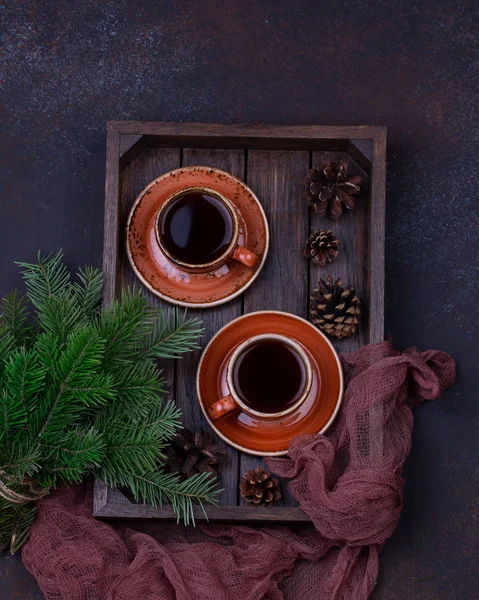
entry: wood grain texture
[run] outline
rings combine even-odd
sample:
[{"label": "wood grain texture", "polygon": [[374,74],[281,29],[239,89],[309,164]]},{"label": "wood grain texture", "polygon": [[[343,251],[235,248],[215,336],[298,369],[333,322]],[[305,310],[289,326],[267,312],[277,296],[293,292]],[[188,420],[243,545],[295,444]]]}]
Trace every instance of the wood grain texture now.
[{"label": "wood grain texture", "polygon": [[349,161],[349,172],[354,175],[358,174],[363,177],[365,191],[357,198],[354,210],[345,212],[336,222],[326,217],[322,217],[312,209],[310,231],[315,232],[321,229],[332,230],[341,242],[339,255],[335,260],[324,267],[319,267],[310,260],[310,287],[312,292],[317,286],[319,277],[326,279],[328,275],[332,275],[333,279],[341,278],[346,286],[351,284],[355,289],[362,302],[362,324],[357,334],[352,337],[341,340],[332,340],[337,352],[351,352],[370,342],[369,312],[368,310],[370,293],[369,258],[368,254],[370,231],[369,217],[370,211],[370,175],[364,171],[345,153],[330,152],[326,153],[314,153],[312,155],[312,164],[315,168],[323,158],[338,161],[343,158]]},{"label": "wood grain texture", "polygon": [[120,134],[120,156],[122,156],[128,151],[139,141],[144,137],[140,134]]},{"label": "wood grain texture", "polygon": [[[265,151],[248,151],[247,164],[247,182],[258,196],[266,212],[270,229],[270,246],[268,258],[260,278],[244,295],[244,313],[262,310],[278,310],[295,314],[303,317],[307,317],[308,282],[307,263],[302,256],[303,245],[308,236],[308,204],[302,197],[302,183],[309,167],[309,151]],[[241,471],[240,475],[259,464],[259,458],[242,454],[240,463]],[[296,504],[283,484],[282,488],[283,504],[287,506]]]},{"label": "wood grain texture", "polygon": [[[144,189],[149,182],[163,173],[180,166],[180,149],[163,149],[157,148],[151,149],[147,148],[125,167],[122,172],[122,181],[118,207],[120,234],[121,241],[118,252],[118,263],[117,268],[118,290],[140,285],[137,278],[130,265],[127,254],[125,240],[127,219],[132,206],[140,192]],[[171,361],[160,361],[168,392],[168,397],[175,397],[175,363]],[[167,310],[171,306],[143,287],[143,290],[152,304]]]},{"label": "wood grain texture", "polygon": [[[303,126],[297,127],[243,125],[138,123],[113,122],[108,128],[104,259],[106,304],[123,288],[138,283],[128,261],[124,240],[126,220],[135,198],[152,179],[182,164],[216,166],[246,180],[262,202],[268,217],[271,235],[270,253],[260,277],[243,296],[221,307],[188,312],[203,319],[206,330],[201,347],[225,324],[241,314],[259,310],[276,309],[307,317],[309,313],[309,295],[320,277],[332,275],[354,285],[363,303],[364,320],[359,334],[348,340],[334,342],[338,352],[352,351],[365,344],[383,340],[385,171],[386,132],[384,128]],[[349,157],[352,173],[360,173],[366,180],[365,191],[357,200],[356,208],[334,223],[311,212],[303,198],[303,179],[310,164],[315,164],[326,151],[331,158]],[[210,521],[263,522],[303,522],[307,519],[283,485],[282,506],[255,510],[244,506],[238,495],[239,480],[245,471],[261,463],[259,458],[239,453],[228,446],[227,462],[222,470],[221,483],[225,490],[220,498],[221,508],[207,507]],[[173,396],[183,412],[185,426],[207,428],[197,402],[195,381],[199,350],[173,364],[164,365],[166,378]],[[130,502],[120,491],[96,482],[94,506],[95,515],[107,518],[139,518],[171,521],[175,519],[171,506],[158,509]],[[304,242],[310,233],[320,228],[332,229],[342,241],[340,257],[327,268],[320,269],[302,256]],[[382,452],[382,439],[378,431],[370,439],[372,453]],[[167,304],[145,290],[153,304],[167,308]],[[204,519],[203,512],[197,510],[198,521]],[[381,414],[372,413],[373,420]]]},{"label": "wood grain texture", "polygon": [[[217,507],[211,505],[207,509],[207,519],[200,507],[195,507],[194,511],[195,521],[200,522],[230,522],[255,523],[259,525],[266,521],[280,524],[285,522],[292,523],[304,523],[310,521],[307,516],[299,507],[256,507],[254,508],[234,505]],[[117,489],[108,489],[108,502],[94,515],[101,518],[116,519],[153,519],[157,521],[177,521],[172,508],[166,506],[160,509],[155,509],[151,505],[133,504]]]},{"label": "wood grain texture", "polygon": [[373,139],[352,139],[354,140],[349,140],[346,146],[346,151],[355,162],[366,172],[370,173],[371,169],[371,164],[373,157]]},{"label": "wood grain texture", "polygon": [[108,498],[110,490],[108,485],[95,479],[94,486],[93,509],[93,515],[98,515],[108,503]]},{"label": "wood grain texture", "polygon": [[385,193],[386,171],[386,131],[384,127],[374,140],[371,185],[371,199],[369,219],[371,226],[371,231],[368,250],[370,259],[369,272],[371,284],[371,291],[369,300],[370,312],[376,317],[370,321],[370,342],[382,341],[384,333],[384,298],[385,254]]},{"label": "wood grain texture", "polygon": [[[196,375],[197,367],[201,353],[213,335],[226,324],[241,315],[242,302],[240,296],[227,304],[211,309],[194,309],[188,310],[189,316],[202,318],[205,328],[205,333],[201,341],[202,348],[186,356],[178,361],[176,377],[176,403],[182,410],[186,427],[194,429],[199,428],[206,431],[210,430],[204,418],[197,399],[196,388]],[[237,150],[184,149],[182,166],[212,166],[226,171],[242,179],[244,178],[245,162],[243,151]],[[238,450],[226,445],[226,462],[221,469],[220,483],[223,490],[220,499],[222,505],[236,504],[238,492]]]},{"label": "wood grain texture", "polygon": [[384,132],[385,128],[373,126],[337,126],[303,125],[249,124],[192,123],[132,121],[110,121],[109,124],[123,134],[138,134],[160,136],[171,136],[177,139],[183,136],[189,136],[201,138],[238,138],[257,139],[266,138],[274,140],[295,139],[309,140],[328,139],[370,139]]},{"label": "wood grain texture", "polygon": [[117,271],[119,240],[119,185],[120,169],[119,165],[120,143],[120,135],[116,129],[109,122],[107,129],[106,165],[105,194],[104,233],[103,260],[104,285],[103,294],[103,301],[105,305],[109,305],[115,296],[117,284]]}]

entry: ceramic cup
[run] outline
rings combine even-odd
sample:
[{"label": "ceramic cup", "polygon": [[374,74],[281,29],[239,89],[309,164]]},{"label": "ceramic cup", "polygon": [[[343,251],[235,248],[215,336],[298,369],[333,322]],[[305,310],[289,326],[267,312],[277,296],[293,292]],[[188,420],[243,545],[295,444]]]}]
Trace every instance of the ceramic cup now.
[{"label": "ceramic cup", "polygon": [[[229,260],[234,260],[241,263],[249,268],[255,268],[259,261],[258,256],[238,243],[240,232],[239,220],[236,210],[228,199],[214,190],[201,186],[189,187],[177,191],[167,198],[158,211],[155,223],[156,238],[162,252],[176,265],[182,270],[193,273],[203,273],[216,270],[222,266]],[[161,230],[161,226],[162,220],[169,206],[178,198],[189,193],[203,193],[211,196],[221,202],[230,218],[232,234],[228,245],[224,252],[218,257],[214,261],[202,264],[191,264],[183,261],[173,255],[167,248],[164,242]],[[206,230],[203,234],[208,235],[208,231]]]},{"label": "ceramic cup", "polygon": [[[296,410],[306,399],[311,389],[312,381],[312,367],[309,359],[306,353],[303,349],[297,342],[282,335],[276,334],[261,334],[250,338],[238,346],[231,356],[227,368],[227,383],[230,394],[228,395],[207,408],[209,416],[213,420],[218,419],[236,410],[241,410],[250,415],[266,419],[276,419],[284,416]],[[277,412],[262,412],[251,407],[243,402],[235,386],[235,370],[237,366],[238,360],[251,346],[263,341],[275,341],[280,342],[292,349],[299,357],[303,364],[305,376],[303,386],[296,401],[285,409]]]}]

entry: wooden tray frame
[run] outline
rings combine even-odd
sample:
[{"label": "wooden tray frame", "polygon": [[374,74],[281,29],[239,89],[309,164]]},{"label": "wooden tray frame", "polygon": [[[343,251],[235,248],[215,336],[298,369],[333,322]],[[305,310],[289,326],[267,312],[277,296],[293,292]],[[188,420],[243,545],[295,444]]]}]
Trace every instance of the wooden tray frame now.
[{"label": "wooden tray frame", "polygon": [[[301,126],[111,121],[107,127],[104,250],[103,266],[105,279],[104,302],[107,306],[123,286],[135,283],[135,277],[128,263],[124,249],[124,228],[129,209],[136,196],[150,180],[180,165],[205,164],[232,172],[247,182],[257,194],[267,213],[271,231],[272,243],[264,271],[244,296],[220,307],[190,311],[205,319],[206,333],[202,346],[223,324],[245,312],[266,309],[284,310],[307,317],[309,292],[319,275],[342,276],[354,285],[363,302],[364,321],[358,336],[334,344],[339,352],[352,351],[366,344],[383,341],[384,325],[385,177],[386,173],[386,128],[374,126]],[[357,201],[357,208],[336,222],[330,222],[309,211],[302,197],[302,181],[308,169],[325,152],[335,159],[346,152],[355,170],[366,176],[366,190]],[[208,520],[215,522],[274,522],[291,523],[309,521],[283,485],[283,506],[251,509],[239,498],[238,484],[241,473],[261,462],[260,458],[242,454],[228,447],[228,465],[222,475],[221,507],[207,506]],[[94,516],[110,519],[126,518],[171,521],[176,519],[171,507],[154,508],[148,505],[134,504],[120,491],[96,480],[94,492]],[[194,400],[194,378],[199,352],[165,368],[165,376],[189,426],[207,427]],[[310,265],[301,256],[301,246],[308,234],[319,227],[332,229],[342,241],[341,255],[329,268],[323,269]],[[381,438],[379,430],[371,441],[372,452],[381,452]],[[199,522],[206,518],[198,507],[194,516]],[[151,295],[152,302],[162,306],[162,301]],[[176,386],[176,380],[187,381],[187,386]]]}]

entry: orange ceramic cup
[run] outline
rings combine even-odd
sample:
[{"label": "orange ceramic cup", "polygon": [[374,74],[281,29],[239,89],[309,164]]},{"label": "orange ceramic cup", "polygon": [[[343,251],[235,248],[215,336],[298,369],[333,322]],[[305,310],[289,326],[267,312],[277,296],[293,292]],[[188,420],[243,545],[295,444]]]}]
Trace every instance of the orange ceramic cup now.
[{"label": "orange ceramic cup", "polygon": [[[284,416],[296,410],[304,401],[308,396],[311,389],[312,381],[312,367],[310,361],[305,352],[297,342],[282,335],[276,334],[262,334],[250,338],[238,346],[232,355],[227,367],[227,381],[230,394],[207,408],[210,419],[215,420],[237,410],[241,410],[253,416],[266,419],[276,419]],[[239,358],[249,347],[261,341],[273,341],[280,341],[294,350],[300,358],[303,363],[305,374],[305,378],[303,387],[296,402],[283,411],[272,413],[270,412],[266,413],[255,410],[243,402],[235,388],[234,379],[234,374],[236,365]]]},{"label": "orange ceramic cup", "polygon": [[[255,268],[259,261],[258,256],[249,250],[239,245],[238,240],[240,232],[238,216],[235,209],[229,200],[214,190],[201,186],[195,186],[182,189],[175,192],[162,204],[157,214],[155,225],[156,239],[163,253],[175,264],[182,270],[193,273],[203,273],[216,270],[226,263],[229,260],[235,260],[250,268]],[[221,202],[226,209],[231,219],[232,233],[230,242],[223,254],[211,262],[203,264],[191,264],[181,261],[170,253],[163,242],[161,231],[161,222],[168,208],[178,197],[191,192],[205,193],[215,198]]]}]

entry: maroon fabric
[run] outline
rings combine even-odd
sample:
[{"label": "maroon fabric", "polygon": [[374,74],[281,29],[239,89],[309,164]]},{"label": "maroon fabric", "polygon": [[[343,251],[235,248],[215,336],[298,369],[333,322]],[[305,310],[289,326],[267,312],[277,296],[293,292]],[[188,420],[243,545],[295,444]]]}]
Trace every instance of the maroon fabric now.
[{"label": "maroon fabric", "polygon": [[402,466],[410,449],[413,420],[411,406],[424,399],[435,399],[455,380],[455,362],[449,355],[437,351],[421,352],[411,349],[401,354],[386,341],[342,357],[344,371],[348,384],[338,418],[326,435],[303,435],[292,442],[288,459],[268,459],[269,467],[281,476],[291,478],[289,489],[315,525],[293,530],[283,527],[256,529],[248,527],[210,525],[195,529],[176,525],[147,525],[150,535],[124,528],[116,528],[91,518],[91,492],[81,488],[59,491],[42,502],[28,542],[23,550],[24,563],[37,580],[47,600],[231,600],[290,599],[365,600],[375,586],[378,570],[378,554],[385,541],[393,532],[402,507],[403,491]]}]

